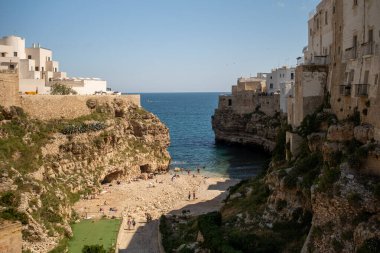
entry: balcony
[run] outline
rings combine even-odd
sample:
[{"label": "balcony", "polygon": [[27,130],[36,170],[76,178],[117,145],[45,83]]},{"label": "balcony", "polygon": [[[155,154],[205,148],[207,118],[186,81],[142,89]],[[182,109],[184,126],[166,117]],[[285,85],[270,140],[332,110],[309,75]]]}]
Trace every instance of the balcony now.
[{"label": "balcony", "polygon": [[374,48],[375,44],[372,42],[368,42],[361,45],[363,46],[361,46],[362,52],[362,56],[364,57],[368,57],[374,54]]},{"label": "balcony", "polygon": [[350,47],[352,48],[347,48],[344,53],[344,59],[347,60],[353,60],[357,58],[357,47]]},{"label": "balcony", "polygon": [[328,55],[324,55],[326,56],[313,56],[313,58],[311,59],[303,59],[303,61],[298,65],[329,65],[330,63],[330,56]]},{"label": "balcony", "polygon": [[355,95],[358,97],[364,97],[368,96],[368,89],[369,85],[367,84],[356,84],[355,87]]},{"label": "balcony", "polygon": [[339,89],[341,97],[342,96],[351,96],[351,85],[350,83],[346,83],[342,85],[340,85]]}]

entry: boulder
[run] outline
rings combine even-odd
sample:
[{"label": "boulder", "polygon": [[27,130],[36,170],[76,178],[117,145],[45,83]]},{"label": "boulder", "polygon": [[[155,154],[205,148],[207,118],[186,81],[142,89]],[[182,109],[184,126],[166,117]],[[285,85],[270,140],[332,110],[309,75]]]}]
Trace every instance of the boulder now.
[{"label": "boulder", "polygon": [[356,140],[364,144],[366,143],[374,138],[374,130],[373,126],[368,124],[369,125],[364,125],[356,126],[354,129],[354,136]]},{"label": "boulder", "polygon": [[331,125],[328,129],[327,136],[327,140],[329,141],[336,142],[340,142],[351,141],[354,137],[354,128],[353,124],[349,123],[341,125]]}]

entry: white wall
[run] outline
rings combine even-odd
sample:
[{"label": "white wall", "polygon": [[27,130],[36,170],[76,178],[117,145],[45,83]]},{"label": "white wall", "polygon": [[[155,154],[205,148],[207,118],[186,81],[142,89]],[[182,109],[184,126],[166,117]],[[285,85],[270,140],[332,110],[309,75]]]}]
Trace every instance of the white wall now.
[{"label": "white wall", "polygon": [[[271,73],[267,74],[266,83],[266,92],[269,93],[273,93],[280,92],[281,90],[280,84],[283,83],[293,82],[294,84],[295,78],[295,68],[281,67],[283,68],[278,68],[274,69],[273,68]],[[292,80],[291,76],[292,77],[294,78]],[[291,75],[293,72],[293,76]],[[271,89],[271,85],[272,83],[272,87]]]},{"label": "white wall", "polygon": [[14,56],[14,52],[17,52],[17,57],[22,58],[20,59],[25,59],[25,39],[20,37],[15,36],[11,35],[13,36],[6,36],[1,39],[0,40],[0,44],[3,45],[11,46],[13,50],[13,52],[9,52],[12,54],[10,55],[6,55],[9,57]]},{"label": "white wall", "polygon": [[82,87],[71,87],[76,91],[77,91],[79,95],[91,95],[98,91],[101,91],[106,92],[107,84],[107,82],[102,80],[83,80],[84,86]]},{"label": "white wall", "polygon": [[38,93],[41,94],[49,94],[50,88],[45,86],[45,80],[27,79],[20,79],[19,82],[19,91],[23,93],[28,92],[34,92],[38,90]]}]

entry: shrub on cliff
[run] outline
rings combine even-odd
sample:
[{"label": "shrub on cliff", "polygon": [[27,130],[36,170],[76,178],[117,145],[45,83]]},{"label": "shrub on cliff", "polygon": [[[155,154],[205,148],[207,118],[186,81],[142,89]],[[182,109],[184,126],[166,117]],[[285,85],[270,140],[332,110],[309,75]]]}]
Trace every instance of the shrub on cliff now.
[{"label": "shrub on cliff", "polygon": [[12,191],[7,191],[3,193],[2,194],[0,198],[0,205],[6,206],[7,207],[18,207],[20,203],[20,194]]},{"label": "shrub on cliff", "polygon": [[94,131],[98,131],[102,130],[106,128],[106,124],[105,124],[101,122],[92,122],[94,123],[90,123],[70,124],[63,127],[60,132],[65,135],[72,134],[84,133]]},{"label": "shrub on cliff", "polygon": [[28,224],[28,218],[26,214],[22,212],[17,211],[15,208],[8,208],[0,212],[0,218],[7,220],[19,221],[24,225]]},{"label": "shrub on cliff", "polygon": [[380,252],[380,239],[378,238],[369,238],[371,239],[367,239],[356,252],[359,253],[371,253]]},{"label": "shrub on cliff", "polygon": [[276,139],[276,145],[273,151],[273,160],[276,161],[281,161],[285,160],[286,152],[286,132],[292,129],[290,125],[282,125],[281,128],[279,128]]},{"label": "shrub on cliff", "polygon": [[56,83],[51,86],[51,90],[50,94],[53,95],[76,95],[77,93],[76,91],[69,87],[63,84],[57,83]]},{"label": "shrub on cliff", "polygon": [[104,245],[85,245],[82,249],[82,253],[106,253],[106,251],[103,246]]}]

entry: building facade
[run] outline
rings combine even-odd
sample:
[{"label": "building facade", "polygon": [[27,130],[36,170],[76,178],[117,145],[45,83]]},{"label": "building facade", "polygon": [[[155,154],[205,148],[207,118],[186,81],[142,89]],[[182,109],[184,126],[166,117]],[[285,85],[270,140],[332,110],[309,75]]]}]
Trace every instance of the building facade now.
[{"label": "building facade", "polygon": [[232,86],[232,90],[231,95],[220,95],[219,100],[218,109],[223,110],[231,110],[237,114],[249,114],[259,110],[269,115],[273,115],[278,112],[280,112],[280,94],[269,94],[265,93],[266,81],[266,76],[260,72],[256,77],[243,78],[243,77],[237,79],[237,84]]},{"label": "building facade", "polygon": [[295,80],[295,68],[291,67],[283,66],[284,67],[274,69],[266,75],[266,92],[269,94],[280,94],[280,108],[282,113],[287,113],[287,98],[293,95],[293,88]]},{"label": "building facade", "polygon": [[55,83],[70,84],[69,86],[71,87],[81,95],[88,95],[93,94],[96,92],[107,92],[107,85],[106,81],[95,78],[84,78],[82,79],[68,78],[66,72],[61,72],[59,68],[59,62],[53,60],[53,54],[51,50],[42,47],[38,44],[33,43],[31,48],[25,47],[25,39],[17,36],[5,36],[0,41],[0,70],[17,70],[19,74],[19,92],[26,94],[49,94],[51,85]]}]

